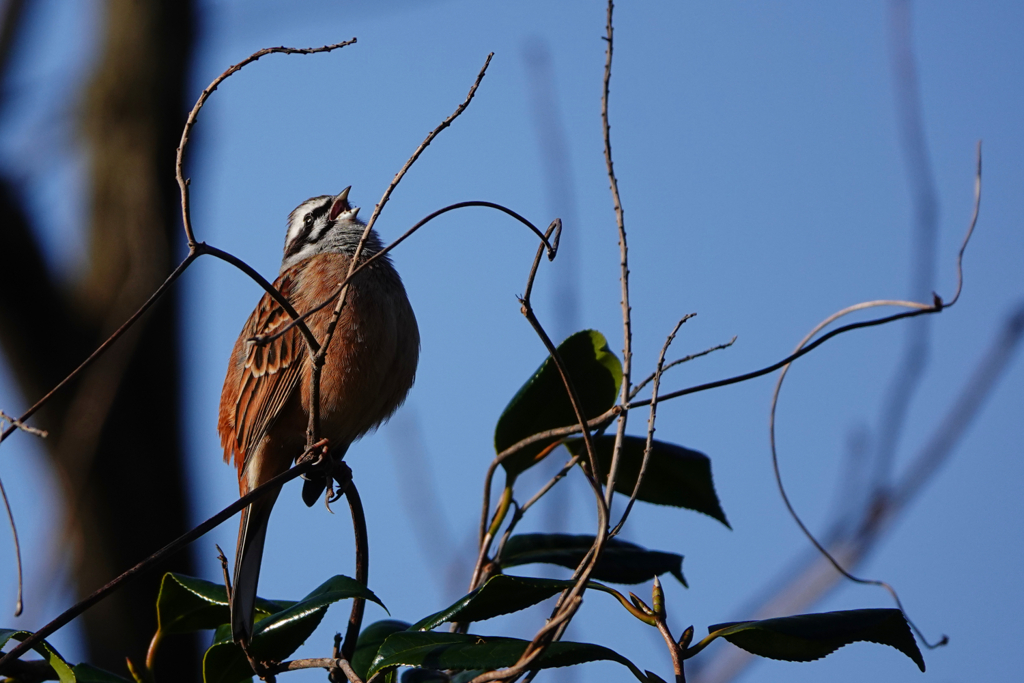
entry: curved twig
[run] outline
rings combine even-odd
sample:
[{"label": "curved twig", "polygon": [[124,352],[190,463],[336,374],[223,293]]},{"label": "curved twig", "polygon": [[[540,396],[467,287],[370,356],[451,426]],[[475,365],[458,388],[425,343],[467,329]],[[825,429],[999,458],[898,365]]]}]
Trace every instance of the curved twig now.
[{"label": "curved twig", "polygon": [[[790,515],[803,533],[821,555],[825,557],[837,571],[849,580],[860,584],[880,586],[888,591],[918,637],[929,649],[946,644],[949,639],[945,636],[936,644],[930,643],[913,621],[908,616],[895,589],[888,583],[880,580],[866,579],[855,576],[844,568],[814,535],[805,524],[795,509],[787,494],[783,483],[779,466],[775,434],[776,412],[781,387],[790,367],[788,363],[781,370],[772,395],[769,423],[769,433],[773,470],[778,490]],[[852,313],[869,308],[883,306],[903,306],[920,310],[928,310],[928,305],[913,302],[901,301],[879,300],[853,305],[831,315],[816,326],[797,346],[798,351],[821,330],[836,320]]]},{"label": "curved twig", "polygon": [[293,48],[285,46],[265,48],[254,53],[245,59],[227,69],[204,89],[187,118],[176,154],[176,178],[180,189],[183,226],[190,249],[197,243],[194,234],[191,223],[188,185],[190,181],[183,176],[184,152],[188,142],[190,133],[195,124],[198,114],[208,99],[223,81],[245,66],[269,54],[312,54],[332,51],[356,43],[358,39],[354,37],[348,41],[316,48]]},{"label": "curved twig", "polygon": [[6,490],[0,478],[0,491],[11,529],[16,561],[17,583],[17,595],[14,616],[17,617],[21,615],[23,611],[23,568],[19,537],[16,526],[15,521]]},{"label": "curved twig", "polygon": [[[350,481],[345,491],[345,495],[349,504],[352,519],[355,541],[355,558],[356,562],[355,579],[364,585],[368,585],[369,558],[368,537],[365,514],[354,481]],[[354,598],[343,646],[341,650],[341,657],[350,661],[354,655],[365,608],[365,598]]]},{"label": "curved twig", "polygon": [[549,259],[552,259],[557,251],[559,230],[553,243],[531,222],[516,212],[502,205],[490,201],[471,200],[450,205],[433,212],[415,224],[397,239],[364,261],[342,281],[326,299],[297,317],[272,335],[257,335],[249,340],[258,343],[267,343],[273,341],[310,316],[334,302],[341,290],[353,280],[361,271],[379,258],[382,258],[427,223],[445,213],[458,209],[472,207],[482,207],[496,209],[514,218],[534,232],[548,249]]}]

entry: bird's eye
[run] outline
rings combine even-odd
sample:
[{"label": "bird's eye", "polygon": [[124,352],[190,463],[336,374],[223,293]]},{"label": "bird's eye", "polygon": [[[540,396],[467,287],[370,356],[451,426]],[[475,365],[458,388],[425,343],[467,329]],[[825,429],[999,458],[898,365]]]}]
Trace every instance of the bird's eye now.
[{"label": "bird's eye", "polygon": [[304,223],[307,225],[311,225],[313,222],[313,218],[312,213],[307,213],[304,217]]}]

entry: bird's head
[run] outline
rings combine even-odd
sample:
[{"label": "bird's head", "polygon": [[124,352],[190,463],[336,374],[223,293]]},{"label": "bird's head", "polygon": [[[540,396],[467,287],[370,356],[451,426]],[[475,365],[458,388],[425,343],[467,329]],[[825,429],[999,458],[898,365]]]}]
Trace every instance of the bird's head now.
[{"label": "bird's head", "polygon": [[[366,224],[357,218],[359,207],[352,207],[347,199],[351,187],[347,187],[335,196],[326,195],[307,199],[290,213],[281,268],[282,272],[299,262],[318,254],[327,252],[344,253],[354,253]],[[363,249],[363,256],[369,256],[381,249],[380,240],[372,231]]]}]

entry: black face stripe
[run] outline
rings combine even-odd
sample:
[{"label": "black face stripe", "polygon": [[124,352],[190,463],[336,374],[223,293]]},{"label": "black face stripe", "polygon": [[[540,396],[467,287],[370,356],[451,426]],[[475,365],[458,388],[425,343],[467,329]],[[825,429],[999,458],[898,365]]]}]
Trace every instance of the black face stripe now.
[{"label": "black face stripe", "polygon": [[321,240],[326,234],[330,232],[332,225],[329,223],[322,228],[317,234],[311,237],[309,235],[313,226],[317,224],[321,218],[327,215],[333,203],[333,198],[323,205],[314,209],[311,213],[312,219],[308,227],[305,231],[304,240],[305,244],[314,244]]},{"label": "black face stripe", "polygon": [[301,231],[289,245],[285,255],[291,256],[299,252],[304,246],[318,242],[329,230],[328,226],[318,234],[314,238],[310,239],[310,235],[316,222],[328,213],[333,202],[333,198],[329,198],[327,202],[315,208],[307,214],[313,219],[307,222],[303,214],[303,225]]}]

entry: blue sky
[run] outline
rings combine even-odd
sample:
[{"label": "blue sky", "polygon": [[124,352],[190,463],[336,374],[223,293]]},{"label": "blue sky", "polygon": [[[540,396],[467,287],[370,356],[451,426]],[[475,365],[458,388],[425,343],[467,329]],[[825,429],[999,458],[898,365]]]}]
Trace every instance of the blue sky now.
[{"label": "blue sky", "polygon": [[[897,123],[886,2],[863,3],[623,3],[618,7],[611,109],[613,147],[629,233],[636,376],[650,372],[665,336],[684,313],[698,312],[676,338],[675,356],[739,337],[734,347],[672,371],[663,384],[672,390],[764,366],[784,356],[821,318],[860,300],[909,297],[912,204]],[[189,159],[196,235],[245,259],[269,277],[277,272],[287,213],[305,198],[353,185],[351,200],[368,212],[412,150],[461,101],[489,51],[496,54],[470,109],[429,148],[395,193],[377,227],[387,242],[435,208],[468,198],[501,202],[541,224],[566,217],[563,255],[541,269],[534,298],[549,330],[598,329],[621,351],[616,228],[603,165],[599,114],[605,9],[602,3],[221,2],[203,3],[193,93],[231,64],[268,45],[314,46],[358,36],[359,43],[331,55],[265,58],[225,82],[203,110]],[[371,586],[398,618],[414,621],[456,599],[464,585],[495,420],[545,354],[518,308],[535,242],[526,231],[495,213],[472,208],[433,223],[394,253],[421,327],[422,353],[416,386],[395,420],[349,450],[371,526]],[[984,139],[985,173],[981,219],[965,261],[965,289],[959,305],[930,320],[931,358],[897,447],[897,472],[931,436],[1010,311],[1024,300],[1024,116],[1024,8],[1014,3],[931,2],[914,5],[912,18],[926,141],[938,199],[937,291],[948,298],[955,287],[954,259],[972,208],[975,143]],[[930,680],[1008,680],[1021,669],[1012,627],[1024,604],[1021,584],[1024,364],[1014,361],[948,463],[858,572],[891,582],[927,635],[950,634],[949,647],[926,654]],[[697,514],[639,505],[623,533],[629,541],[684,554],[690,589],[668,585],[672,629],[742,618],[745,601],[808,546],[783,507],[772,478],[767,428],[771,378],[667,402],[659,410],[658,437],[707,452],[733,532]],[[814,530],[822,530],[834,505],[852,432],[874,433],[908,325],[852,333],[829,343],[793,367],[781,400],[777,430],[783,475],[794,503]],[[221,464],[215,412],[228,351],[260,293],[244,276],[213,260],[197,263],[181,282],[186,294],[187,433],[196,521],[229,504],[237,490],[232,469]],[[271,525],[261,593],[289,598],[352,566],[346,515],[302,506],[297,489],[282,493]],[[39,49],[24,48],[21,125],[31,129],[89,63],[91,4],[72,11],[51,1],[37,23]],[[919,680],[914,664],[889,648],[859,643],[814,664],[759,663],[740,680]],[[60,197],[44,237],[55,267],[74,272],[82,193],[76,153],[53,151],[48,168],[25,171],[39,206]],[[5,442],[0,469],[22,521],[29,567],[42,565],[50,513],[30,518],[52,486],[39,452],[27,438]],[[664,677],[671,671],[663,642],[603,596],[590,596],[568,637],[609,645]],[[593,508],[580,482],[569,482],[567,507],[542,509],[524,528],[540,529],[546,520],[576,534],[591,532]],[[548,104],[565,153],[554,166],[542,148],[536,118],[537,73],[548,73]],[[891,606],[880,589],[848,586],[833,593],[818,610]],[[219,577],[213,542],[232,548],[236,527],[230,522],[198,543],[205,577]],[[476,628],[481,633],[533,634],[545,614],[537,610]],[[347,611],[337,607],[300,654],[322,653]],[[26,403],[0,368],[0,408],[13,411]],[[591,664],[576,679],[622,680],[616,666]],[[7,166],[25,162],[14,133],[0,147]],[[0,562],[0,595],[13,595],[11,562]],[[33,617],[42,623],[68,598],[55,597]],[[54,641],[71,658],[77,649],[73,630]],[[632,416],[629,432],[642,435],[647,414]],[[564,301],[579,303],[566,319]]]}]

